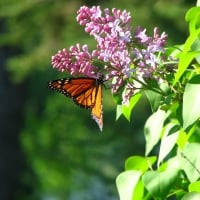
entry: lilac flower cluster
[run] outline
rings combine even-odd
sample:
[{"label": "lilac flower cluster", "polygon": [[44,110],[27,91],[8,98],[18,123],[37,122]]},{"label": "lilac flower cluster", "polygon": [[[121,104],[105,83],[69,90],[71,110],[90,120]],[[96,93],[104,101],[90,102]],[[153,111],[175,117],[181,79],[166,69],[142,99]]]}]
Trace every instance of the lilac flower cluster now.
[{"label": "lilac flower cluster", "polygon": [[[89,52],[85,45],[81,49],[80,45],[74,46],[70,48],[70,51],[64,50],[60,51],[54,56],[52,58],[52,63],[54,67],[62,71],[66,70],[72,74],[82,74],[86,76],[93,77],[98,73],[97,68],[93,65],[93,61],[97,60],[102,62],[109,63],[109,67],[112,67],[112,72],[107,75],[106,79],[110,79],[114,76],[122,77],[123,75],[128,76],[129,68],[131,62],[129,53],[127,49],[127,45],[131,40],[131,28],[130,24],[131,18],[130,13],[126,11],[121,11],[116,9],[112,9],[112,14],[110,14],[109,9],[105,9],[103,14],[99,6],[94,6],[91,8],[84,6],[78,10],[77,20],[80,25],[85,25],[85,31],[94,37],[97,42],[97,48],[90,53]],[[107,66],[105,63],[105,69]]]},{"label": "lilac flower cluster", "polygon": [[[165,61],[160,54],[165,53],[164,48],[167,37],[166,33],[158,34],[158,28],[155,28],[153,37],[148,37],[146,34],[146,29],[137,28],[137,29],[134,35],[131,31],[131,18],[130,13],[125,10],[123,11],[113,8],[111,11],[108,9],[101,10],[100,6],[94,6],[90,8],[83,5],[77,12],[77,20],[79,24],[85,26],[85,32],[93,36],[97,43],[96,49],[90,52],[88,46],[78,44],[75,46],[71,46],[69,50],[64,49],[60,51],[54,56],[52,56],[52,61],[53,67],[61,71],[67,71],[73,75],[81,75],[89,77],[98,78],[98,73],[103,73],[106,80],[111,80],[110,86],[113,93],[117,92],[120,87],[124,86],[123,102],[127,103],[132,95],[137,92],[138,83],[145,83],[145,79],[156,79],[159,83],[160,79],[156,74]],[[98,66],[98,62],[104,65],[103,69]]]},{"label": "lilac flower cluster", "polygon": [[58,53],[54,56],[52,56],[52,64],[54,68],[56,68],[62,72],[66,70],[67,71],[71,73],[71,75],[85,75],[89,77],[92,77],[97,78],[95,75],[96,70],[97,72],[97,67],[92,64],[93,62],[93,57],[90,53],[87,45],[83,45],[82,48],[80,44],[75,45],[77,46],[71,46],[69,50],[69,51],[65,49],[58,51]]},{"label": "lilac flower cluster", "polygon": [[143,30],[141,27],[138,27],[134,35],[134,46],[132,50],[131,57],[131,61],[133,64],[133,69],[134,75],[132,76],[133,80],[132,82],[128,82],[125,86],[123,94],[123,99],[122,104],[128,104],[130,97],[134,95],[138,91],[142,88],[145,83],[146,80],[150,80],[153,79],[160,83],[164,81],[163,78],[163,72],[166,70],[162,68],[166,68],[167,67],[163,64],[168,61],[167,59],[162,56],[165,52],[165,49],[164,49],[167,37],[166,33],[164,32],[160,35],[159,36],[159,31],[157,27],[154,28],[154,32],[153,37],[149,37],[146,33],[146,29]]},{"label": "lilac flower cluster", "polygon": [[164,31],[159,37],[158,30],[159,32],[158,27],[154,28],[154,33],[153,37],[148,37],[146,34],[146,29],[142,30],[139,26],[137,29],[134,37],[137,43],[139,44],[140,48],[134,48],[133,51],[134,59],[134,63],[137,67],[136,71],[137,77],[146,78],[152,78],[153,74],[155,79],[157,78],[158,82],[160,77],[155,77],[154,71],[155,72],[162,64],[163,60],[159,58],[158,54],[164,53],[165,51],[164,47],[166,42],[167,36]]}]

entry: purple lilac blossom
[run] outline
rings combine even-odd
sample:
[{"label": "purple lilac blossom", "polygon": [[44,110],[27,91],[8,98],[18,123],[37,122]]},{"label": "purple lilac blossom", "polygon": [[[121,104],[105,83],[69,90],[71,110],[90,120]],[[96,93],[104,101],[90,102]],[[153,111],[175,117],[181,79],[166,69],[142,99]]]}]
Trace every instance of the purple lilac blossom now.
[{"label": "purple lilac blossom", "polygon": [[52,56],[52,63],[53,67],[58,69],[60,72],[66,71],[70,72],[71,75],[80,75],[82,74],[89,77],[94,77],[94,78],[98,77],[96,75],[97,67],[92,64],[93,60],[93,59],[92,55],[89,52],[88,46],[86,45],[80,46],[82,45],[78,44],[75,46],[71,46],[69,51],[65,49],[58,51],[58,53],[54,56]]},{"label": "purple lilac blossom", "polygon": [[97,48],[95,53],[99,60],[110,64],[110,66],[114,72],[110,73],[106,78],[107,80],[116,77],[118,81],[114,84],[111,84],[111,88],[113,92],[117,91],[117,88],[121,87],[122,79],[123,76],[127,77],[129,73],[129,67],[131,62],[129,53],[127,49],[127,45],[131,40],[131,25],[130,27],[131,18],[130,13],[125,10],[121,11],[114,8],[112,9],[112,13],[111,15],[109,9],[105,9],[104,12],[101,11],[99,6],[94,6],[90,9],[84,6],[79,9],[77,19],[80,25],[86,25],[85,31],[94,36],[94,37],[97,42]]},{"label": "purple lilac blossom", "polygon": [[147,78],[148,79],[152,78],[157,79],[158,82],[161,82],[160,77],[156,77],[154,73],[163,63],[166,60],[163,60],[157,55],[161,53],[165,53],[164,47],[166,42],[167,36],[165,33],[162,33],[160,37],[158,27],[154,28],[154,33],[153,37],[148,37],[146,34],[146,29],[142,30],[142,28],[138,27],[135,34],[134,38],[135,38],[140,47],[139,48],[135,47],[132,52],[134,56],[133,61],[134,59],[134,63],[137,67],[135,70],[136,76],[139,80]]},{"label": "purple lilac blossom", "polygon": [[[142,82],[145,83],[145,80],[150,79],[155,79],[159,83],[163,82],[163,80],[161,76],[159,76],[161,66],[165,67],[163,63],[167,61],[164,57],[158,55],[163,53],[164,55],[165,51],[164,47],[166,42],[167,36],[164,32],[160,36],[159,33],[158,27],[154,28],[154,33],[153,37],[149,37],[146,33],[146,29],[143,30],[141,27],[138,27],[134,36],[135,42],[134,47],[132,51],[131,57],[131,61],[134,65],[134,74],[133,81],[126,84],[124,91],[122,96],[123,98],[122,104],[128,104],[129,101],[132,96],[138,92],[138,88],[142,87]],[[164,71],[164,69],[161,69],[162,70]]]},{"label": "purple lilac blossom", "polygon": [[[116,93],[120,87],[124,87],[123,98],[123,103],[127,103],[131,97],[137,92],[138,84],[140,82],[145,82],[146,79],[156,79],[159,83],[161,80],[157,72],[161,67],[166,60],[163,56],[159,55],[165,53],[164,47],[166,42],[167,36],[165,33],[159,34],[158,28],[154,28],[153,38],[146,35],[146,29],[138,27],[135,34],[131,33],[131,17],[130,12],[118,10],[114,7],[111,11],[108,9],[101,10],[100,6],[94,6],[90,8],[83,5],[77,12],[77,20],[79,24],[85,26],[85,32],[93,36],[97,43],[96,49],[95,49],[90,53],[87,45],[82,46],[78,44],[75,46],[71,46],[69,50],[64,49],[60,51],[54,56],[52,56],[52,63],[53,67],[61,71],[66,71],[73,75],[81,75],[89,77],[98,78],[99,73],[103,73],[106,80],[112,80],[110,86],[113,93]],[[93,64],[99,62],[104,63],[104,67],[100,69],[97,64]]]}]

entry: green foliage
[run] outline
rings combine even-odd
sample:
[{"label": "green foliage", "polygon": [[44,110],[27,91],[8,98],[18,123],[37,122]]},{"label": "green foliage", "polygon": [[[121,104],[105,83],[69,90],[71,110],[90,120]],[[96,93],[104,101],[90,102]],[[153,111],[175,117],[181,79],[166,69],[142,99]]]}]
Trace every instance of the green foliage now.
[{"label": "green foliage", "polygon": [[199,168],[200,164],[200,155],[198,155],[194,152],[198,152],[200,147],[200,144],[198,143],[188,143],[183,150],[183,152],[179,156],[180,162],[180,166],[181,164],[182,168],[186,174],[187,177],[191,183],[192,183],[198,180],[200,176],[200,172]]},{"label": "green foliage", "polygon": [[142,196],[142,190],[138,187],[138,183],[140,179],[141,173],[140,171],[134,170],[129,170],[127,171],[122,173],[117,177],[116,181],[117,187],[119,192],[120,200],[132,200],[137,198],[141,198]]},{"label": "green foliage", "polygon": [[140,157],[134,156],[128,158],[125,164],[125,171],[117,177],[117,185],[121,200],[130,199],[147,200],[153,199],[160,200],[167,199],[171,197],[182,200],[196,199],[200,199],[200,167],[200,156],[198,152],[200,151],[199,136],[200,105],[199,107],[200,98],[199,94],[200,88],[200,77],[198,67],[200,63],[199,57],[200,53],[200,7],[190,8],[186,15],[186,20],[189,24],[189,30],[190,34],[183,45],[179,47],[180,52],[178,54],[176,49],[169,51],[171,55],[176,55],[179,61],[177,70],[174,75],[168,77],[166,87],[159,86],[147,87],[145,94],[150,102],[153,113],[146,122],[144,129],[146,144],[146,148],[145,155],[156,154],[155,147],[159,149],[158,156],[152,158],[157,158],[157,164],[153,165],[155,161],[147,163],[148,157]]},{"label": "green foliage", "polygon": [[139,93],[135,95],[130,99],[130,100],[128,105],[117,105],[116,119],[118,119],[121,115],[122,113],[128,121],[130,121],[131,115],[133,109],[136,105],[138,101],[139,101],[142,96],[143,95]]},{"label": "green foliage", "polygon": [[156,162],[156,158],[155,156],[153,157],[146,157],[146,158],[139,156],[133,156],[131,157],[130,157],[126,160],[125,165],[125,169],[128,170],[139,170],[143,172],[147,171],[149,167],[150,166],[151,166]]},{"label": "green foliage", "polygon": [[156,199],[161,200],[166,199],[166,198],[174,184],[178,175],[178,169],[172,165],[174,165],[175,164],[174,163],[170,163],[169,161],[168,166],[164,171],[149,171],[144,174],[142,178],[145,187],[153,198]]},{"label": "green foliage", "polygon": [[148,155],[156,144],[157,144],[160,139],[161,135],[161,130],[162,132],[164,122],[166,119],[168,114],[164,111],[162,110],[158,110],[150,116],[146,122],[144,129],[145,138],[146,142],[146,150],[145,154]]},{"label": "green foliage", "polygon": [[200,181],[196,181],[196,182],[190,184],[188,188],[189,190],[189,192],[199,192],[200,194]]},{"label": "green foliage", "polygon": [[185,90],[183,96],[183,128],[185,129],[189,126],[191,125],[199,119],[200,115],[200,108],[199,104],[200,100],[200,92],[199,94],[200,88],[200,75],[196,75],[189,81],[185,88]]},{"label": "green foliage", "polygon": [[191,62],[194,58],[198,56],[200,48],[197,46],[194,47],[195,42],[199,41],[200,27],[200,16],[199,18],[200,8],[198,7],[194,7],[196,8],[192,8],[187,12],[186,17],[186,21],[190,22],[189,23],[189,30],[190,34],[187,39],[181,52],[179,56],[179,63],[177,72],[175,76],[175,83],[176,83],[188,67]]},{"label": "green foliage", "polygon": [[200,197],[200,193],[194,192],[189,192],[189,193],[185,195],[182,199],[183,200],[198,200]]},{"label": "green foliage", "polygon": [[166,157],[172,150],[176,144],[177,139],[179,135],[179,131],[173,131],[171,134],[170,131],[178,124],[171,122],[164,126],[162,134],[160,147],[158,159],[158,165],[157,163],[158,167],[162,161],[163,162]]}]

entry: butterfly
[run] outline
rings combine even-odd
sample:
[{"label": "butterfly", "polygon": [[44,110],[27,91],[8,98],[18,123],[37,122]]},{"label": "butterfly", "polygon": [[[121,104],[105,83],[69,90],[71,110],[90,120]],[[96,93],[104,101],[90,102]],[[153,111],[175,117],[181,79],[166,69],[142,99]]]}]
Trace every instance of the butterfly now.
[{"label": "butterfly", "polygon": [[79,106],[86,109],[91,109],[91,114],[93,119],[95,120],[99,127],[102,132],[103,124],[103,112],[102,107],[103,109],[102,102],[102,86],[104,81],[102,76],[101,75],[98,79],[87,77],[67,78],[63,78],[51,81],[48,84],[49,88],[57,91],[69,97]]}]

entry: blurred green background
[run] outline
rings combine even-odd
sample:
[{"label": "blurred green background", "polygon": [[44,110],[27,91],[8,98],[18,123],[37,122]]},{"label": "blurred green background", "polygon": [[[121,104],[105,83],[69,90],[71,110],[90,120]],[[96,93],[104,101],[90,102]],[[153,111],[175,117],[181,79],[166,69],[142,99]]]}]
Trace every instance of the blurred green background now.
[{"label": "blurred green background", "polygon": [[66,76],[66,73],[59,73],[51,67],[51,56],[61,49],[66,48],[73,44],[79,43],[84,44],[88,43],[92,47],[96,46],[94,40],[84,32],[84,27],[79,26],[76,20],[76,13],[80,6],[85,5],[90,6],[99,4],[103,8],[111,8],[126,9],[132,13],[132,23],[133,29],[139,25],[147,29],[150,35],[153,31],[153,27],[157,26],[169,35],[168,45],[183,43],[187,35],[187,25],[184,20],[185,13],[190,7],[195,6],[196,1],[182,0],[104,0],[100,1],[94,0],[9,0],[0,2],[0,113],[0,200],[7,200],[103,200],[119,200],[115,184],[115,178],[124,168],[124,161],[130,155],[144,155],[144,145],[143,126],[150,113],[149,107],[145,99],[140,102],[132,114],[131,124],[122,117],[115,122],[115,112],[116,108],[109,90],[104,90],[103,96],[104,124],[103,132],[101,134],[96,123],[92,119],[89,111],[79,108],[73,102],[62,95],[47,89],[47,81]]}]

